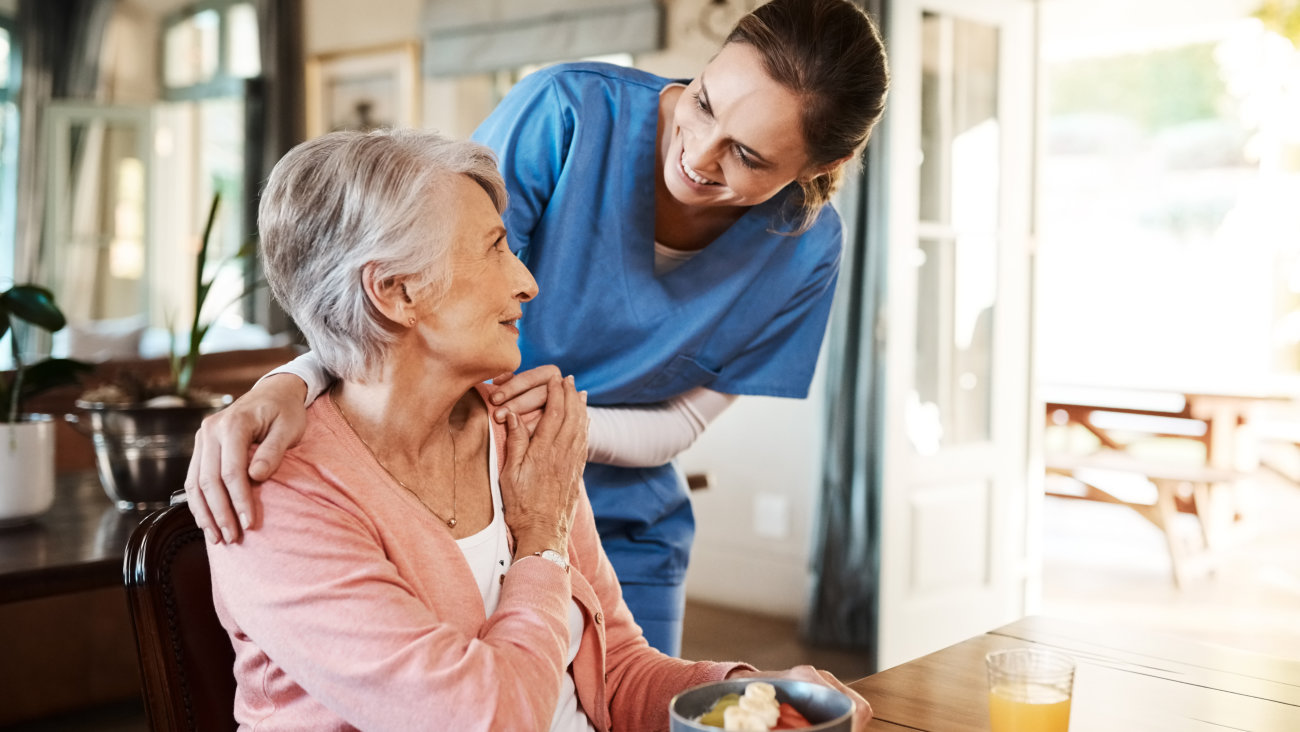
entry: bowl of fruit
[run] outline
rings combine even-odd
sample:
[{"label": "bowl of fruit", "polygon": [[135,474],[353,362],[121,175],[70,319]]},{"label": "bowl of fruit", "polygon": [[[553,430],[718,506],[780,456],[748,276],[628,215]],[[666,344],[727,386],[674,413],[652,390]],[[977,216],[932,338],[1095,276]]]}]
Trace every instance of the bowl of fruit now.
[{"label": "bowl of fruit", "polygon": [[853,701],[832,687],[810,682],[780,678],[742,678],[708,683],[679,693],[670,702],[670,732],[717,732],[721,730],[781,730],[798,729],[810,732],[849,732],[852,727]]}]

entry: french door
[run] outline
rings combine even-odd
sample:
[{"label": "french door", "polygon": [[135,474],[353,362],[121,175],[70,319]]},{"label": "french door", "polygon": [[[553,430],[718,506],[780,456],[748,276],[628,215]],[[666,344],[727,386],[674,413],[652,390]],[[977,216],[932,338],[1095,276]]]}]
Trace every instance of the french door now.
[{"label": "french door", "polygon": [[897,0],[891,4],[887,29],[893,71],[888,128],[888,296],[884,313],[886,392],[882,509],[879,662],[883,669],[1019,617],[1034,600],[1038,567],[1034,545],[1036,483],[1030,479],[1031,228],[1035,50],[1032,0]]}]

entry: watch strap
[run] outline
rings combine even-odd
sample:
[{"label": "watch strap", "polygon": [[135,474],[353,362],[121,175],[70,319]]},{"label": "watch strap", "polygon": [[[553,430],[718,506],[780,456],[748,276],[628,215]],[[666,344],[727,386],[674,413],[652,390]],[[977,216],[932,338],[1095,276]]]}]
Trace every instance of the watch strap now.
[{"label": "watch strap", "polygon": [[548,549],[543,551],[533,552],[532,556],[539,557],[555,564],[567,572],[569,569],[569,564],[566,558],[558,552],[552,549]]}]

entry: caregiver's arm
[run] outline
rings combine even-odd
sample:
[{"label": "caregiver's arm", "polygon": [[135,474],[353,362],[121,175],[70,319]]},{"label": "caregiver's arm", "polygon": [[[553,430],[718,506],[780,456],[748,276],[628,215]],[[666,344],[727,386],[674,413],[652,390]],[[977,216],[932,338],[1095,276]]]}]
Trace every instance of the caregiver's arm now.
[{"label": "caregiver's arm", "polygon": [[210,543],[239,540],[242,530],[254,526],[258,518],[249,480],[259,482],[270,477],[279,466],[286,451],[300,440],[305,427],[305,407],[327,388],[332,379],[312,353],[307,353],[267,374],[246,394],[229,407],[205,419],[195,438],[195,446],[185,482],[187,503]]},{"label": "caregiver's arm", "polygon": [[[700,386],[665,402],[643,405],[588,408],[591,424],[588,439],[588,461],[627,467],[651,467],[665,464],[692,444],[712,421],[736,400],[736,396]],[[559,375],[558,368],[547,365],[514,374],[505,374],[493,380],[496,387],[491,399],[495,407],[493,417],[502,422],[508,410],[520,415],[526,424],[532,424],[545,400],[542,386],[553,376]]]},{"label": "caregiver's arm", "polygon": [[626,467],[650,467],[665,464],[693,444],[711,422],[736,400],[736,395],[722,393],[703,387],[698,387],[664,403],[643,406],[589,407],[590,428],[588,439],[588,461]]},{"label": "caregiver's arm", "polygon": [[[266,376],[231,406],[207,418],[198,432],[185,486],[188,504],[210,543],[239,541],[243,530],[257,525],[259,517],[250,484],[268,479],[279,466],[285,452],[300,440],[305,427],[305,406],[326,390],[332,379],[310,352]],[[735,396],[700,387],[665,402],[646,406],[589,407],[588,461],[628,467],[651,467],[665,464],[695,441],[707,426],[735,400]],[[514,411],[531,429],[545,401],[545,385],[552,374],[560,375],[555,366],[544,366],[514,375],[504,375],[494,380],[499,389],[493,394],[494,416],[503,422],[507,411]],[[534,382],[540,384],[540,401],[533,405]]]}]

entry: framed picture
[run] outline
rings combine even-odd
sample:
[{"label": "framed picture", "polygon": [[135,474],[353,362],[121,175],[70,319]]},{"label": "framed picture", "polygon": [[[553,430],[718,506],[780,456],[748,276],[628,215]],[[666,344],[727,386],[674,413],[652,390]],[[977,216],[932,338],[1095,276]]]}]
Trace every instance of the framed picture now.
[{"label": "framed picture", "polygon": [[418,44],[413,41],[353,51],[325,53],[313,56],[308,60],[306,70],[307,136],[312,137],[340,129],[372,129],[378,127],[413,127],[419,125],[419,95]]}]

